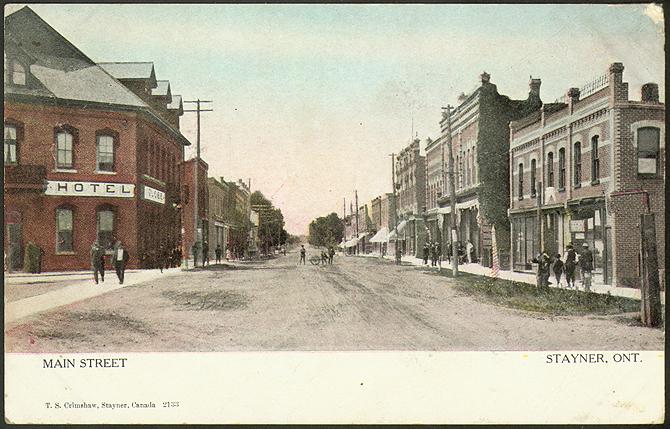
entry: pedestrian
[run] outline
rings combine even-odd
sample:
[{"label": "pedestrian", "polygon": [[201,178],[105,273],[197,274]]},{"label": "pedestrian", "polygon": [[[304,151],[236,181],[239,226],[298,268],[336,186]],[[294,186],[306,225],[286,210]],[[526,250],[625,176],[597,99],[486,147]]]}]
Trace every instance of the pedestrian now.
[{"label": "pedestrian", "polygon": [[543,251],[533,259],[533,263],[537,263],[536,284],[538,288],[543,288],[548,287],[549,282],[548,281],[550,274],[550,262],[548,254],[544,251]]},{"label": "pedestrian", "polygon": [[335,251],[333,246],[330,246],[329,249],[328,253],[329,259],[329,264],[332,265],[334,256],[335,255]]},{"label": "pedestrian", "polygon": [[399,243],[396,242],[395,251],[395,264],[397,265],[401,265],[402,259],[402,251],[400,246]]},{"label": "pedestrian", "polygon": [[470,265],[473,261],[473,256],[474,246],[469,239],[468,241],[467,239],[466,246],[466,250],[467,260]]},{"label": "pedestrian", "polygon": [[304,266],[306,262],[306,251],[303,244],[302,246],[301,244],[300,255],[300,260],[299,265],[301,262]]},{"label": "pedestrian", "polygon": [[160,273],[163,273],[163,269],[164,253],[164,245],[161,243],[158,250],[156,254],[156,262],[160,271]]},{"label": "pedestrian", "polygon": [[100,245],[97,239],[92,245],[90,251],[91,263],[91,267],[94,273],[95,284],[99,284],[98,275],[100,275],[101,281],[104,282],[105,267],[104,266],[104,249]]},{"label": "pedestrian", "polygon": [[566,246],[565,260],[564,265],[564,271],[566,279],[567,287],[569,288],[571,287],[576,289],[575,279],[576,259],[576,253],[571,243]]},{"label": "pedestrian", "polygon": [[557,283],[557,287],[561,287],[561,279],[564,269],[564,264],[562,260],[561,259],[561,255],[556,253],[555,260],[552,267]]},{"label": "pedestrian", "polygon": [[122,245],[121,241],[117,241],[114,247],[113,258],[113,264],[120,284],[123,284],[125,271],[129,257],[129,253]]},{"label": "pedestrian", "polygon": [[583,243],[583,249],[579,257],[578,263],[580,268],[580,273],[582,277],[582,283],[584,287],[585,291],[589,292],[590,290],[593,267],[593,253],[589,248],[587,243]]},{"label": "pedestrian", "polygon": [[465,261],[465,250],[463,244],[459,241],[458,240],[457,245],[458,264],[463,264]]},{"label": "pedestrian", "polygon": [[423,251],[423,264],[426,265],[428,264],[428,260],[430,251],[430,242],[428,241],[427,240],[425,244],[424,242]]},{"label": "pedestrian", "polygon": [[438,250],[438,246],[437,242],[432,242],[431,245],[431,266],[437,266],[437,262],[438,254],[437,255]]},{"label": "pedestrian", "polygon": [[198,250],[199,250],[198,246],[198,242],[194,242],[193,246],[192,247],[193,261],[194,267],[197,267],[197,262],[199,253]]},{"label": "pedestrian", "polygon": [[442,254],[442,250],[441,241],[440,243],[439,241],[435,243],[436,249],[436,266],[438,266],[438,264],[441,268]]},{"label": "pedestrian", "polygon": [[204,242],[203,244],[202,261],[202,266],[204,267],[209,264],[209,251],[208,242]]},{"label": "pedestrian", "polygon": [[217,248],[216,246],[215,251],[216,262],[217,264],[221,263],[222,253],[222,249],[220,244],[217,244]]}]

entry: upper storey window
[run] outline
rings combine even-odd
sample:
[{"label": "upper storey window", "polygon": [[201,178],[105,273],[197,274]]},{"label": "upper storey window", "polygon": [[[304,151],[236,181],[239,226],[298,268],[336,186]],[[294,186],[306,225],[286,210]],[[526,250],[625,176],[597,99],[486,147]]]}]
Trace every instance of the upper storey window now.
[{"label": "upper storey window", "polygon": [[75,136],[76,134],[74,130],[68,127],[57,128],[55,133],[56,147],[56,168],[61,169],[74,169],[74,156]]},{"label": "upper storey window", "polygon": [[637,148],[638,170],[638,175],[655,176],[658,174],[660,135],[660,129],[655,127],[644,127],[637,130]]},{"label": "upper storey window", "polygon": [[6,53],[4,55],[4,83],[8,84],[12,84],[21,86],[25,86],[27,82],[27,76],[26,67],[19,61],[15,59],[11,58],[8,59]]}]

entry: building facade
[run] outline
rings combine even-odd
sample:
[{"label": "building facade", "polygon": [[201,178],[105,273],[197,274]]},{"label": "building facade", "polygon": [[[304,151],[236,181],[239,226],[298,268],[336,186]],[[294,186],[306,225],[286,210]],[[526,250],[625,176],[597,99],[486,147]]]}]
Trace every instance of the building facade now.
[{"label": "building facade", "polygon": [[[459,105],[452,111],[446,110],[440,123],[442,131],[441,144],[445,145],[445,162],[449,161],[449,142],[453,158],[456,199],[456,220],[457,240],[464,244],[469,241],[474,245],[474,258],[483,265],[490,266],[492,261],[491,234],[493,224],[495,228],[501,267],[507,268],[509,264],[509,223],[507,215],[509,195],[509,122],[524,117],[540,108],[540,80],[531,78],[527,100],[513,100],[499,93],[495,84],[491,83],[489,74],[484,72],[480,77],[481,84],[469,95],[462,94],[459,98]],[[443,231],[452,229],[449,193],[444,190],[441,197],[436,198],[440,207],[439,215],[443,217]]]},{"label": "building facade", "polygon": [[426,181],[425,156],[420,154],[420,139],[415,139],[411,144],[404,148],[397,156],[395,164],[395,182],[397,190],[396,197],[398,219],[397,234],[392,234],[392,238],[401,246],[404,255],[417,255],[423,244],[423,233],[424,229],[422,216],[425,209],[426,187]]},{"label": "building facade", "polygon": [[4,225],[6,237],[4,247],[8,269],[22,269],[24,246],[30,242],[40,247],[43,255],[41,268],[45,271],[63,271],[90,268],[89,249],[96,239],[110,252],[115,241],[120,240],[130,253],[129,267],[142,267],[156,264],[158,249],[178,246],[181,240],[180,202],[180,164],[188,140],[164,118],[162,102],[152,106],[95,63],[28,8],[24,8],[5,17],[4,179]]},{"label": "building facade", "polygon": [[594,274],[601,283],[639,288],[639,215],[648,210],[656,215],[657,248],[659,261],[664,261],[665,163],[665,105],[659,102],[658,86],[652,83],[642,86],[640,102],[628,98],[628,84],[623,81],[623,64],[614,62],[607,72],[580,88],[571,88],[561,102],[544,105],[541,111],[510,124],[510,204],[512,260],[514,270],[522,271],[531,269],[530,261],[541,250],[563,254],[567,244],[572,243],[578,251],[585,242],[594,253],[595,265]]},{"label": "building facade", "polygon": [[210,259],[215,261],[215,251],[218,245],[221,247],[224,259],[228,253],[228,239],[231,223],[231,219],[226,216],[226,206],[230,191],[230,185],[222,179],[218,180],[212,176],[207,179],[208,195],[209,199],[208,206],[209,234],[208,236]]}]

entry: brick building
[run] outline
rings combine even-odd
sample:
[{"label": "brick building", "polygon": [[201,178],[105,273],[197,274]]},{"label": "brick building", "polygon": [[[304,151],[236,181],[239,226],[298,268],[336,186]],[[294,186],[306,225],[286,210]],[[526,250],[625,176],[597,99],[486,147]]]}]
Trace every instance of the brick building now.
[{"label": "brick building", "polygon": [[426,226],[430,241],[431,240],[443,243],[447,241],[446,233],[443,225],[444,215],[449,212],[447,207],[440,207],[438,200],[444,196],[446,190],[445,185],[447,156],[445,152],[444,136],[435,140],[427,139],[426,144]]},{"label": "brick building", "polygon": [[182,211],[184,255],[185,258],[193,257],[193,247],[196,242],[196,237],[198,245],[197,252],[202,258],[202,249],[205,243],[210,247],[208,239],[210,227],[209,222],[209,201],[207,177],[208,171],[208,164],[200,157],[197,170],[197,195],[198,223],[196,224],[195,190],[196,178],[196,157],[183,162],[182,171]]},{"label": "brick building", "polygon": [[210,259],[215,260],[215,250],[217,246],[221,246],[224,259],[228,253],[228,239],[232,222],[232,217],[227,209],[230,205],[231,186],[222,177],[218,180],[212,176],[207,179],[208,195],[208,212],[207,217],[209,221],[209,231],[208,238],[210,255]]},{"label": "brick building", "polygon": [[643,85],[639,102],[628,98],[628,84],[623,81],[623,64],[614,62],[605,74],[596,78],[581,88],[571,88],[561,102],[545,104],[539,112],[510,124],[510,216],[512,224],[511,237],[513,268],[517,270],[530,270],[530,260],[542,249],[554,253],[563,253],[567,244],[572,243],[579,252],[582,243],[587,243],[594,253],[595,263],[594,275],[608,285],[639,287],[639,215],[648,209],[656,215],[659,262],[664,260],[665,106],[659,101],[657,84]]},{"label": "brick building", "polygon": [[426,191],[425,166],[425,156],[420,154],[420,139],[415,139],[396,156],[395,167],[396,198],[398,217],[397,234],[392,232],[391,239],[401,246],[404,254],[416,255],[423,244],[422,240],[424,227],[422,217],[425,206]]},{"label": "brick building", "polygon": [[[468,239],[474,246],[474,256],[482,265],[491,266],[491,228],[495,223],[500,264],[503,268],[509,266],[509,224],[507,216],[509,193],[508,183],[509,179],[508,161],[509,153],[509,124],[511,120],[519,119],[540,108],[540,80],[531,78],[527,100],[513,100],[499,93],[495,84],[490,82],[490,75],[484,72],[480,77],[481,84],[469,95],[462,94],[459,98],[459,104],[452,112],[444,111],[441,124],[442,135],[439,141],[445,146],[445,163],[449,159],[448,142],[451,138],[455,175],[457,239],[464,244]],[[443,233],[451,229],[450,200],[449,193],[442,189],[442,196],[436,199],[441,209],[438,214],[443,217]]]},{"label": "brick building", "polygon": [[378,253],[388,253],[388,243],[390,231],[393,229],[393,214],[395,209],[393,193],[386,193],[375,198],[371,202],[370,219],[376,233],[368,240],[373,244],[372,250]]},{"label": "brick building", "polygon": [[[180,164],[188,140],[165,118],[172,115],[174,122],[181,110],[168,108],[167,95],[155,100],[149,92],[141,97],[94,62],[45,22],[27,6],[5,17],[4,198],[5,256],[10,269],[22,269],[22,249],[30,241],[43,250],[42,268],[45,272],[90,268],[89,248],[96,238],[109,250],[115,240],[121,240],[130,252],[130,267],[154,265],[159,246],[174,247],[180,243]],[[153,79],[144,79],[143,83],[153,89]]]}]

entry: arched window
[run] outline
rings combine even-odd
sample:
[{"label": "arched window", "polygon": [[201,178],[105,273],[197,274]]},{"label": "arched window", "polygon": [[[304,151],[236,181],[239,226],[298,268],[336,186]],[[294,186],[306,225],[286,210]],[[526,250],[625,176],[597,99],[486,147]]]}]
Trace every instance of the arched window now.
[{"label": "arched window", "polygon": [[74,148],[76,131],[72,128],[68,126],[63,126],[56,129],[55,133],[56,147],[56,168],[63,169],[74,169]]},{"label": "arched window", "polygon": [[530,173],[530,193],[531,197],[535,197],[537,193],[536,184],[536,160],[532,158],[531,162]]},{"label": "arched window", "polygon": [[4,123],[4,160],[5,164],[18,164],[19,142],[20,127],[13,123]]},{"label": "arched window", "polygon": [[559,171],[559,190],[564,190],[565,188],[566,171],[565,158],[565,149],[561,148],[558,153],[559,153],[558,167]]},{"label": "arched window", "polygon": [[24,66],[18,61],[14,60],[12,63],[12,83],[16,85],[26,85],[26,71]]},{"label": "arched window", "polygon": [[72,207],[68,206],[61,206],[56,209],[56,229],[57,233],[56,242],[56,253],[69,252],[74,252],[73,243],[73,237],[74,213]]},{"label": "arched window", "polygon": [[645,127],[637,129],[637,149],[638,171],[638,175],[654,176],[658,175],[659,163],[660,137],[660,129],[655,127]]},{"label": "arched window", "polygon": [[546,186],[549,187],[553,187],[554,185],[554,157],[553,152],[549,152],[547,155],[547,171]]},{"label": "arched window", "polygon": [[523,163],[518,164],[518,199],[521,200],[523,199],[524,188],[523,181],[524,177],[523,176]]},{"label": "arched window", "polygon": [[576,142],[574,145],[573,158],[574,156],[574,179],[573,184],[575,188],[579,188],[581,185],[581,146],[581,142]]},{"label": "arched window", "polygon": [[111,172],[115,171],[115,147],[118,141],[118,134],[109,130],[105,130],[103,131],[99,131],[96,135],[96,171]]},{"label": "arched window", "polygon": [[599,165],[599,137],[600,136],[596,135],[591,138],[591,181],[593,185],[599,183],[600,172]]},{"label": "arched window", "polygon": [[108,250],[112,248],[114,244],[116,221],[116,211],[114,206],[104,205],[97,208],[97,238],[99,243],[103,248]]}]

